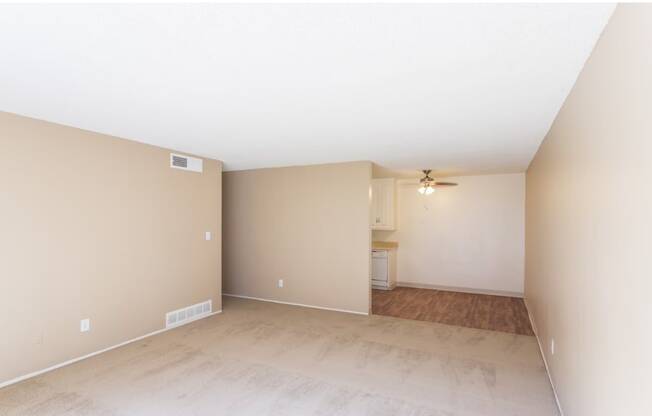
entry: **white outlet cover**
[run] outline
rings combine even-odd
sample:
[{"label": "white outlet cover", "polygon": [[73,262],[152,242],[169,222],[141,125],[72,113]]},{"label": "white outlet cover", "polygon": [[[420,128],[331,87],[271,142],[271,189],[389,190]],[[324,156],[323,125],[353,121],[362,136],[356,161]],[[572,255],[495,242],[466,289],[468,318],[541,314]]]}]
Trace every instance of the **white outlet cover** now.
[{"label": "white outlet cover", "polygon": [[88,319],[82,319],[80,322],[80,332],[86,332],[90,330],[90,319],[86,318]]},{"label": "white outlet cover", "polygon": [[551,341],[551,354],[554,355],[555,353],[555,342],[553,338]]},{"label": "white outlet cover", "polygon": [[211,232],[210,231],[206,231],[205,234],[205,239],[206,241],[210,241],[212,238]]},{"label": "white outlet cover", "polygon": [[283,279],[279,279],[278,282],[278,288],[282,288],[284,287],[284,283]]}]

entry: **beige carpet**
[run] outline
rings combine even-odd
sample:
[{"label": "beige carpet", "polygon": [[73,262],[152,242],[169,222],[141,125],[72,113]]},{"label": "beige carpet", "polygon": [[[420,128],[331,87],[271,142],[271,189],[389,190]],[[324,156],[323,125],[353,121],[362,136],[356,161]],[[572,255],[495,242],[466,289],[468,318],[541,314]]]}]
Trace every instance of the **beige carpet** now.
[{"label": "beige carpet", "polygon": [[281,415],[419,415],[483,415],[516,416],[557,415],[555,403],[534,337],[377,316],[367,317],[225,297],[224,313],[129,345],[0,390],[0,415]]}]

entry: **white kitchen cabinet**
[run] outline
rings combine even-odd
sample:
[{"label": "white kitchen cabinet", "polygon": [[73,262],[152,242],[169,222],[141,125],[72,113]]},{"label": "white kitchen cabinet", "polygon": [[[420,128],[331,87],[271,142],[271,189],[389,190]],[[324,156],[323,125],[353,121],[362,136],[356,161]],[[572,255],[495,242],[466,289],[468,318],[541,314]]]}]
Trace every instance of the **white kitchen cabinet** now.
[{"label": "white kitchen cabinet", "polygon": [[391,178],[385,179],[372,179],[371,186],[371,215],[370,222],[372,230],[396,230],[395,218],[396,216],[395,179]]}]

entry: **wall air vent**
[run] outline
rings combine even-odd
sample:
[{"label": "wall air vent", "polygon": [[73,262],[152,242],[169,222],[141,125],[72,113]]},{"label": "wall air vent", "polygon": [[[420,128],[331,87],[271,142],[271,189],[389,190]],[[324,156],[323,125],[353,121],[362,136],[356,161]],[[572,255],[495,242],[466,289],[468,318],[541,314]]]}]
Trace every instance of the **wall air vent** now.
[{"label": "wall air vent", "polygon": [[203,172],[203,160],[201,159],[183,155],[171,153],[170,156],[170,167],[183,170],[198,172]]},{"label": "wall air vent", "polygon": [[166,328],[169,328],[182,325],[204,317],[210,315],[212,311],[212,300],[207,301],[166,313]]}]

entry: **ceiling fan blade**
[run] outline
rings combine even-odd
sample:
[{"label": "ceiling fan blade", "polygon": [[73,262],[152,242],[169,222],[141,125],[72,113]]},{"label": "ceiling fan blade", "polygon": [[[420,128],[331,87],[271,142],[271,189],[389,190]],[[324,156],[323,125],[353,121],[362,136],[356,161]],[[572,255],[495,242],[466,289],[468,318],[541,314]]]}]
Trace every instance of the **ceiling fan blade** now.
[{"label": "ceiling fan blade", "polygon": [[449,182],[435,182],[435,186],[455,186],[459,185],[457,183]]}]

